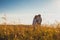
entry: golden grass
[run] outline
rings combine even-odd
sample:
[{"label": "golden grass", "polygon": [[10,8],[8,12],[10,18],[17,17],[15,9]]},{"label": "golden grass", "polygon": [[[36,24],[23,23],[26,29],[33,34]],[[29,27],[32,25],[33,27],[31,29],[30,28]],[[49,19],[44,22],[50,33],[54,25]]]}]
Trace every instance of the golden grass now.
[{"label": "golden grass", "polygon": [[38,25],[34,25],[36,26],[30,25],[0,25],[0,40],[60,40],[60,24],[58,25],[54,25],[56,26],[50,25],[40,25],[42,26]]}]

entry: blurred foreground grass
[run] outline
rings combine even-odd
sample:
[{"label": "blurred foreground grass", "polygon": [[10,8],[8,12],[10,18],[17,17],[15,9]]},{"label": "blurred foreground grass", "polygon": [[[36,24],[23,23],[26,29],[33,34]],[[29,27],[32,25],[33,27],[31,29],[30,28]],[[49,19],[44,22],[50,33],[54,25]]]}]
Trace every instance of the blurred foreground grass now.
[{"label": "blurred foreground grass", "polygon": [[38,25],[33,26],[31,25],[0,25],[0,40],[60,40],[60,24],[56,25],[52,26],[54,25],[40,25],[42,26]]}]

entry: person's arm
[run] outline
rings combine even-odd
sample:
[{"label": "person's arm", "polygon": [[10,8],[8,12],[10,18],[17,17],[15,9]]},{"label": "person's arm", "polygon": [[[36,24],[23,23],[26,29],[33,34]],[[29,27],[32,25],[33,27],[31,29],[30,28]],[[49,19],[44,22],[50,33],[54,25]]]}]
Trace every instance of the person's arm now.
[{"label": "person's arm", "polygon": [[42,19],[41,17],[41,21],[42,23]]}]

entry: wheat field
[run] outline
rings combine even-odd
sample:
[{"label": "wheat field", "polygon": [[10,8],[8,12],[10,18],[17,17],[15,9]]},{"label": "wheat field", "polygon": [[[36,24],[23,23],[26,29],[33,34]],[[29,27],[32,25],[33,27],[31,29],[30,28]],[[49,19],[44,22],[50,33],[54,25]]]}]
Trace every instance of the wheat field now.
[{"label": "wheat field", "polygon": [[0,40],[60,40],[60,24],[59,24],[55,26],[51,25],[34,25],[36,26],[30,25],[0,25]]}]

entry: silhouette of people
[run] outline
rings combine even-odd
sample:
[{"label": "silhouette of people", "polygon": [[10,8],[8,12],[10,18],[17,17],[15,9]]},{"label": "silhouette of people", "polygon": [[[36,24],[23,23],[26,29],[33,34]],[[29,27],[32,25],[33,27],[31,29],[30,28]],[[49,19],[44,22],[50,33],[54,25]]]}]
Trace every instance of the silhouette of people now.
[{"label": "silhouette of people", "polygon": [[33,25],[37,24],[40,25],[41,25],[42,19],[40,14],[37,15],[36,14],[33,20]]}]

